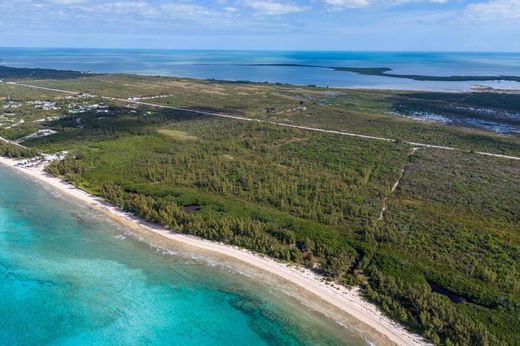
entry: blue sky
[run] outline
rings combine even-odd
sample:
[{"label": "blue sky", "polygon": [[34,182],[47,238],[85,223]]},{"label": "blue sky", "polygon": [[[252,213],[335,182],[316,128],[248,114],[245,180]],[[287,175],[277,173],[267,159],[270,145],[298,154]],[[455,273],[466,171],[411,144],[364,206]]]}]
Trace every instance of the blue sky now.
[{"label": "blue sky", "polygon": [[377,50],[520,51],[520,0],[271,0],[267,1],[249,0],[0,0],[0,47],[62,47],[224,49],[328,50]]}]

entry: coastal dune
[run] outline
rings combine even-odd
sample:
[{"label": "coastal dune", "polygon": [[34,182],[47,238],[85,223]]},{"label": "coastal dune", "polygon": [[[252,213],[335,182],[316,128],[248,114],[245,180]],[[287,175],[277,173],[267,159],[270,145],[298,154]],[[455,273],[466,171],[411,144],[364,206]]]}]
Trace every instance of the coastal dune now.
[{"label": "coastal dune", "polygon": [[0,164],[6,165],[51,187],[69,197],[75,198],[116,221],[120,224],[146,237],[149,232],[174,242],[217,254],[236,260],[285,280],[327,303],[366,326],[368,330],[377,335],[378,342],[382,344],[405,345],[429,345],[424,339],[408,331],[402,326],[392,321],[384,315],[375,305],[368,302],[361,296],[360,290],[356,287],[351,289],[325,281],[324,278],[307,269],[279,262],[267,257],[236,247],[206,240],[196,237],[172,232],[159,226],[148,223],[131,214],[125,212],[105,201],[73,186],[66,182],[43,172],[43,166],[28,168],[17,166],[18,161],[12,159],[0,157]]}]

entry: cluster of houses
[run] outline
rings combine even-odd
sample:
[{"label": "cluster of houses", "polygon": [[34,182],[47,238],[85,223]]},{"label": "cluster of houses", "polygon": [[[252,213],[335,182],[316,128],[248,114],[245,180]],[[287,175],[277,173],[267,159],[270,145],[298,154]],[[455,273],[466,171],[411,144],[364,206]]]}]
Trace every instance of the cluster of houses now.
[{"label": "cluster of houses", "polygon": [[[32,106],[37,109],[45,111],[57,111],[61,109],[60,105],[56,102],[43,100],[21,101],[12,101],[9,96],[0,98],[0,110],[4,110],[0,114],[0,120],[5,120],[0,123],[0,127],[7,129],[26,123],[24,119],[16,119],[16,113],[11,110],[26,106]],[[111,114],[110,106],[102,103],[91,104],[85,99],[93,96],[85,93],[78,95],[70,95],[60,98],[67,101],[67,114],[79,114],[87,112],[94,112],[99,115]],[[34,133],[18,140],[20,141],[52,135],[57,132],[50,129],[42,129]],[[68,115],[62,114],[60,115],[52,115],[47,117],[43,117],[34,121],[38,123],[57,120]],[[136,97],[132,99],[143,99],[167,97],[170,95],[161,95],[152,97]],[[81,118],[77,118],[78,127],[82,127],[81,122]],[[132,109],[131,113],[137,113],[136,109]],[[101,116],[98,119],[104,118]]]},{"label": "cluster of houses", "polygon": [[150,96],[136,97],[138,96],[132,97],[128,97],[127,100],[132,101],[139,101],[155,99],[166,98],[174,96],[170,94],[171,95],[162,95]]},{"label": "cluster of houses", "polygon": [[64,96],[63,99],[68,100],[72,100],[84,98],[89,98],[93,97],[93,95],[87,94],[79,94],[77,95],[72,95]]},{"label": "cluster of houses", "polygon": [[[25,105],[29,105],[33,106],[38,109],[43,109],[41,110],[48,111],[57,110],[60,108],[56,104],[56,102],[46,101],[36,100],[38,101],[29,101],[25,103],[23,102],[11,101],[10,98],[5,98],[1,98],[8,101],[1,107],[4,111],[2,115],[5,117],[15,117],[17,114],[11,111],[19,108]],[[24,119],[20,119],[16,124],[11,124],[8,128],[24,123]],[[10,111],[6,111],[6,110],[12,110]]]},{"label": "cluster of houses", "polygon": [[23,106],[23,103],[19,102],[8,101],[7,104],[3,105],[2,108],[5,109],[15,109]]},{"label": "cluster of houses", "polygon": [[36,108],[41,109],[46,111],[59,110],[59,108],[56,104],[56,102],[46,101],[42,101],[38,100],[36,101],[28,101],[27,104],[32,105]]},{"label": "cluster of houses", "polygon": [[68,105],[68,109],[69,107],[68,113],[73,114],[77,114],[95,110],[97,114],[98,113],[110,113],[109,106],[107,105],[93,104],[89,104],[85,103],[81,104],[72,103]]},{"label": "cluster of houses", "polygon": [[65,116],[52,116],[50,117],[43,118],[41,119],[37,119],[36,122],[45,122],[58,120],[63,117]]},{"label": "cluster of houses", "polygon": [[[56,102],[48,101],[44,101],[39,100],[35,101],[30,101],[26,102],[27,105],[31,105],[35,107],[35,108],[42,109],[48,111],[54,110],[58,110],[59,108],[56,104]],[[24,103],[22,102],[9,101],[4,105],[1,107],[4,109],[15,109],[24,106]]]},{"label": "cluster of houses", "polygon": [[50,129],[41,129],[37,131],[37,132],[24,137],[16,141],[19,142],[23,142],[23,141],[31,139],[44,137],[58,133],[57,132],[57,131]]},{"label": "cluster of houses", "polygon": [[[18,126],[24,123],[25,121],[22,119],[21,119],[14,123],[9,123],[9,125],[4,128],[6,129],[10,129],[14,127]],[[0,123],[0,127],[2,127],[8,124]],[[7,113],[3,114],[6,116],[10,116],[11,115]],[[13,113],[12,115],[14,115]]]},{"label": "cluster of houses", "polygon": [[17,166],[25,168],[35,168],[44,167],[48,164],[56,160],[60,161],[64,159],[68,152],[64,151],[53,154],[43,154],[39,156],[29,159],[18,162]]}]

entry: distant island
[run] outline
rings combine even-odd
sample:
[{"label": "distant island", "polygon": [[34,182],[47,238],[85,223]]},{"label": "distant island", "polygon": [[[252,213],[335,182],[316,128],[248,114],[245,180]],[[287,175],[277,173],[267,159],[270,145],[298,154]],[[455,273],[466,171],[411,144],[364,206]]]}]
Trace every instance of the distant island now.
[{"label": "distant island", "polygon": [[319,68],[332,69],[330,70],[356,73],[362,75],[376,76],[396,78],[420,81],[456,81],[460,82],[469,81],[511,81],[520,82],[520,76],[504,76],[500,75],[494,76],[442,76],[414,75],[389,73],[393,69],[384,67],[346,67],[324,66],[314,65],[282,63],[277,63],[275,64],[243,64],[247,66],[275,66],[298,67]]}]

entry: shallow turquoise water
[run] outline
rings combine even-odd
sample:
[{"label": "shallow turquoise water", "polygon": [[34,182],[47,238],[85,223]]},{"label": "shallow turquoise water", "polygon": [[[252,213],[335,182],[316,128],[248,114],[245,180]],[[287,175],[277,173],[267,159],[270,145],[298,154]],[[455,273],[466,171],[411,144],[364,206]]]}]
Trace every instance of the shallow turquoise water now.
[{"label": "shallow turquoise water", "polygon": [[263,282],[256,282],[231,268],[203,260],[181,249],[177,252],[167,252],[126,235],[124,230],[95,212],[65,199],[58,198],[38,184],[18,175],[9,169],[0,167],[0,345],[288,345],[361,345],[366,343],[362,338],[298,304]]}]

